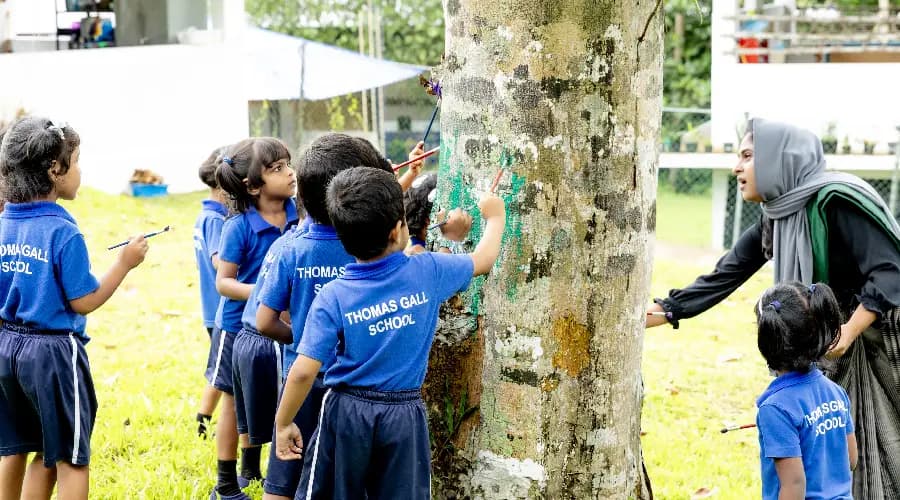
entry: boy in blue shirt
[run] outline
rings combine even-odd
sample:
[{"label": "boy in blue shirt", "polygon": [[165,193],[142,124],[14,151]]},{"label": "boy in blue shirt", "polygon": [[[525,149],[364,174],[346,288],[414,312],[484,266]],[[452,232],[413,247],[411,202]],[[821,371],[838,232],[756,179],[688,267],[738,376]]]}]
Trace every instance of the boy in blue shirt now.
[{"label": "boy in blue shirt", "polygon": [[758,348],[768,364],[778,375],[757,401],[762,484],[762,496],[764,500],[809,499],[852,499],[852,472],[857,462],[857,449],[849,399],[844,389],[826,377],[815,365],[839,340],[842,321],[840,308],[831,289],[822,283],[806,286],[798,282],[777,284],[764,292],[756,307],[758,326]]},{"label": "boy in blue shirt", "polygon": [[[392,173],[390,165],[368,141],[341,134],[331,133],[316,139],[301,156],[297,170],[298,196],[307,212],[307,230],[289,241],[282,251],[263,284],[262,280],[257,282],[256,289],[262,288],[256,313],[256,325],[262,333],[286,345],[284,359],[284,373],[285,378],[297,355],[296,347],[303,335],[303,328],[309,307],[321,287],[342,275],[346,264],[353,262],[353,257],[346,252],[328,218],[325,199],[327,185],[338,172],[357,166],[368,166]],[[266,500],[293,498],[300,480],[302,462],[279,460],[271,447],[268,471],[264,487]],[[309,439],[316,425],[321,399],[325,391],[321,377],[330,362],[326,361],[306,401],[294,418],[304,438]],[[281,311],[289,311],[292,322],[290,327],[279,319]],[[415,164],[410,171],[417,172],[419,168]]]},{"label": "boy in blue shirt", "polygon": [[[224,154],[225,147],[215,149],[201,165],[198,172],[200,179],[210,190],[208,198],[202,201],[202,208],[193,228],[193,239],[199,275],[199,284],[203,321],[211,342],[213,335],[217,308],[221,298],[215,287],[216,270],[218,265],[218,253],[220,236],[227,212],[224,192],[218,185],[215,178],[215,171]],[[208,426],[213,412],[221,396],[221,392],[213,386],[212,376],[217,356],[217,346],[210,342],[205,376],[208,382],[202,393],[199,410],[196,418],[198,423],[198,435],[206,440]]]},{"label": "boy in blue shirt", "polygon": [[340,172],[329,185],[327,196],[328,214],[345,249],[357,260],[346,266],[344,276],[324,286],[311,306],[298,349],[299,355],[290,372],[276,418],[277,455],[283,459],[299,459],[304,445],[299,429],[291,420],[307,396],[321,366],[335,357],[323,380],[326,387],[318,427],[308,445],[298,496],[308,498],[430,498],[430,454],[426,412],[420,394],[441,303],[467,287],[473,276],[489,273],[498,255],[506,218],[501,199],[488,195],[478,205],[487,222],[482,239],[472,254],[454,255],[426,253],[410,257],[402,253],[410,238],[405,221],[402,190],[394,177],[381,170],[359,167]]}]

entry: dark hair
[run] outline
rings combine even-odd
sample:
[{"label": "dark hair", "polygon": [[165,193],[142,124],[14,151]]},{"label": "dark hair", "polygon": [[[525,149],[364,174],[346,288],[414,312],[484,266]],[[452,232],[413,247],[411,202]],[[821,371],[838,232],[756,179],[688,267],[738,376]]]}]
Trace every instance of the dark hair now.
[{"label": "dark hair", "polygon": [[[277,138],[267,137],[245,139],[230,147],[216,169],[215,178],[218,185],[231,196],[231,210],[238,213],[244,213],[252,206],[256,206],[258,196],[250,195],[249,190],[261,187],[264,183],[262,177],[264,171],[269,168],[277,161],[284,159],[290,161],[291,155],[286,145]],[[246,185],[243,179],[247,179]]]},{"label": "dark hair", "polygon": [[198,174],[201,181],[206,185],[212,189],[219,187],[216,178],[216,171],[224,156],[228,146],[223,146],[213,150],[206,160],[202,162],[198,170]]},{"label": "dark hair", "polygon": [[772,370],[807,372],[811,363],[819,361],[839,339],[842,316],[839,305],[830,287],[822,282],[808,286],[796,281],[775,285],[764,292],[755,307],[758,327],[758,348]]},{"label": "dark hair", "polygon": [[326,189],[332,178],[341,171],[358,166],[372,167],[393,173],[389,164],[368,140],[337,133],[330,133],[317,138],[301,155],[297,168],[298,195],[308,215],[317,222],[328,225],[332,224],[326,205]]},{"label": "dark hair", "polygon": [[404,194],[405,216],[411,234],[415,235],[419,235],[422,230],[428,227],[433,206],[433,202],[430,198],[431,193],[436,189],[437,183],[437,178],[435,174],[425,174],[417,179],[413,184]]},{"label": "dark hair", "polygon": [[69,171],[71,155],[80,144],[80,137],[71,127],[54,125],[49,119],[37,117],[24,117],[11,125],[7,130],[0,145],[0,172],[2,191],[0,198],[12,203],[23,203],[48,195],[52,190],[54,184],[48,172],[55,160],[59,166],[59,176]]},{"label": "dark hair", "polygon": [[367,260],[376,257],[386,249],[389,243],[389,235],[399,221],[404,222],[403,194],[400,186],[393,174],[380,169],[368,167],[355,167],[338,173],[332,180],[327,189],[327,208],[329,216],[346,251],[358,259]]}]

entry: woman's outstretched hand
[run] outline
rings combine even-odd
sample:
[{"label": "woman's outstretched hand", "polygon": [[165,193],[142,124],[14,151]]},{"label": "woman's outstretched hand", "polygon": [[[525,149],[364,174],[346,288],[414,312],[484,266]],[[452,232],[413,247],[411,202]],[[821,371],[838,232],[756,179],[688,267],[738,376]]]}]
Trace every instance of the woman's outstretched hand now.
[{"label": "woman's outstretched hand", "polygon": [[654,315],[649,313],[658,312],[662,313],[664,310],[661,305],[655,303],[648,307],[645,322],[645,327],[650,328],[662,325],[667,323],[668,321],[664,315]]}]

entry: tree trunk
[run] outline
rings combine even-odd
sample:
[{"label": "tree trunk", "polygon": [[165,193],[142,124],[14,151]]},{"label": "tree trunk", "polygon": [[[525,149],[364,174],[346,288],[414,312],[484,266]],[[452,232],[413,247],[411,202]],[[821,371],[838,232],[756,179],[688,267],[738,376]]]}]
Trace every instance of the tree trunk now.
[{"label": "tree trunk", "polygon": [[[655,199],[661,100],[662,14],[659,0],[445,0],[446,56],[439,73],[443,85],[442,132],[438,206],[472,210],[501,167],[504,172],[498,191],[507,202],[508,220],[501,258],[488,279],[477,279],[464,295],[444,307],[425,392],[431,416],[435,498],[650,498],[649,482],[643,468],[639,434],[642,393],[640,370],[645,306],[649,288],[652,233],[655,227]],[[481,234],[477,216],[472,239]]]}]

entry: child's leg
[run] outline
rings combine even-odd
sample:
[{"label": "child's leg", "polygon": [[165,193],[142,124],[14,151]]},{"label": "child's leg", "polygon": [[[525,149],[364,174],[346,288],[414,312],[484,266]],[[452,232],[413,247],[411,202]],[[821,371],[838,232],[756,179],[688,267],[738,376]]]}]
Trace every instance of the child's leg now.
[{"label": "child's leg", "polygon": [[201,437],[206,438],[209,424],[214,411],[222,395],[222,391],[215,387],[215,372],[220,354],[220,351],[224,349],[223,343],[225,339],[220,330],[213,328],[207,328],[210,338],[210,345],[205,373],[205,377],[209,383],[203,390],[198,411],[197,420],[199,425],[197,434]]},{"label": "child's leg", "polygon": [[263,336],[253,330],[243,329],[235,340],[234,351],[234,373],[235,401],[242,454],[240,472],[241,478],[249,481],[261,479],[260,463],[261,445],[270,442],[274,425],[274,421],[281,381],[281,345]]},{"label": "child's leg", "polygon": [[221,410],[216,429],[217,461],[218,473],[216,491],[222,495],[235,495],[241,493],[237,483],[237,458],[238,438],[234,400],[233,396],[224,392],[221,399]]},{"label": "child's leg", "polygon": [[0,458],[0,500],[19,500],[21,493],[27,460],[27,454],[20,454],[16,455],[11,455]]},{"label": "child's leg", "polygon": [[64,462],[57,462],[57,470],[59,487],[58,496],[58,500],[87,500],[88,496],[89,480],[89,467],[86,465],[74,465]]},{"label": "child's leg", "polygon": [[45,467],[43,454],[37,453],[29,464],[26,470],[26,472],[21,500],[46,500],[50,499],[54,487],[57,481],[57,467]]},{"label": "child's leg", "polygon": [[200,414],[211,416],[212,415],[222,396],[222,392],[210,385],[207,385],[203,390],[200,405]]}]

